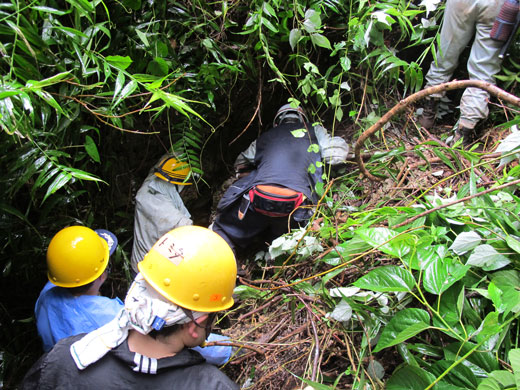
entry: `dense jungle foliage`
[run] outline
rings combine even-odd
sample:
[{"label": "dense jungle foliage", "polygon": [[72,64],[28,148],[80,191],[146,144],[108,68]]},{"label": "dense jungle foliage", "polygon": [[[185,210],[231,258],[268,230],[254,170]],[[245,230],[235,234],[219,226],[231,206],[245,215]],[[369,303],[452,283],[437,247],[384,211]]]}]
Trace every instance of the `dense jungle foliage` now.
[{"label": "dense jungle foliage", "polygon": [[[46,280],[45,251],[52,236],[65,225],[78,224],[115,231],[120,242],[112,261],[112,273],[103,290],[106,295],[124,297],[130,278],[134,196],[150,168],[164,152],[173,151],[196,172],[196,193],[186,202],[196,224],[207,226],[222,184],[231,175],[234,158],[269,125],[277,108],[287,102],[303,105],[315,121],[351,143],[400,100],[422,89],[427,68],[435,56],[444,5],[435,0],[325,0],[211,1],[13,0],[0,3],[0,244],[3,252],[0,261],[0,388],[15,388],[29,367],[42,353],[33,316],[34,303]],[[448,148],[443,141],[456,120],[459,91],[452,91],[443,103],[444,114],[438,138],[420,131],[413,106],[394,118],[364,145],[367,169],[385,179],[379,183],[365,179],[352,161],[327,170],[328,182],[317,189],[322,197],[308,228],[279,238],[265,252],[251,253],[240,259],[248,273],[235,290],[240,303],[220,322],[236,342],[255,348],[222,369],[244,388],[267,389],[297,388],[332,389],[520,389],[520,228],[518,187],[520,183],[518,109],[492,97],[484,149]],[[506,92],[519,96],[520,44],[512,45],[497,81]],[[455,77],[463,80],[468,74],[461,64]]]}]

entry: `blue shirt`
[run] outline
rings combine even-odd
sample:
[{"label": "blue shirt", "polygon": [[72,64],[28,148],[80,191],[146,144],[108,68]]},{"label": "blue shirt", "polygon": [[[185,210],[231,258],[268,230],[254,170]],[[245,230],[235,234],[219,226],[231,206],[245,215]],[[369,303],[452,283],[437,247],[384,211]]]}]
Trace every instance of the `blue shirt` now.
[{"label": "blue shirt", "polygon": [[70,293],[67,288],[59,287],[48,281],[40,294],[35,306],[36,325],[40,336],[43,342],[43,348],[45,352],[49,351],[60,339],[82,333],[87,333],[99,328],[112,320],[116,315],[124,306],[123,302],[118,298],[111,299],[107,297],[101,296],[87,295],[75,296]]},{"label": "blue shirt", "polygon": [[[61,339],[83,333],[88,333],[99,328],[112,320],[124,306],[123,302],[118,298],[112,299],[102,296],[85,295],[75,296],[70,293],[67,288],[59,287],[48,281],[40,294],[35,307],[36,323],[39,334],[43,342],[43,348],[46,353]],[[212,346],[203,348],[199,347],[193,348],[205,358],[208,363],[216,365],[224,365],[233,354],[232,347],[224,346]],[[206,341],[224,341],[230,339],[221,335],[211,333]]]}]

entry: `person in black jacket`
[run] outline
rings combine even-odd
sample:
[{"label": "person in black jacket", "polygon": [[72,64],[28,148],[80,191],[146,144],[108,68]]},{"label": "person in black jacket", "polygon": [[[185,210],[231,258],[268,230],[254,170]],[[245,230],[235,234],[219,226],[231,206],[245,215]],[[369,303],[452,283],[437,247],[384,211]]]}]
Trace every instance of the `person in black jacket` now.
[{"label": "person in black jacket", "polygon": [[197,226],[185,226],[173,230],[162,236],[138,265],[139,271],[125,299],[125,306],[114,320],[91,333],[74,336],[60,340],[51,351],[43,355],[27,373],[21,385],[22,389],[166,389],[206,390],[210,389],[237,390],[239,386],[214,366],[207,363],[201,355],[190,348],[203,344],[211,329],[215,313],[230,308],[234,302],[232,296],[236,278],[236,263],[233,252],[224,240],[209,229]]},{"label": "person in black jacket", "polygon": [[[312,214],[311,205],[315,205],[318,201],[315,184],[322,181],[321,151],[315,128],[311,124],[302,108],[295,108],[288,104],[279,109],[273,121],[273,127],[263,134],[245,151],[240,154],[235,163],[235,168],[239,179],[228,188],[218,204],[216,218],[211,228],[225,239],[234,250],[238,247],[244,248],[260,237],[268,241],[288,232],[288,225],[292,228],[305,225]],[[326,133],[324,128],[319,129]]]}]

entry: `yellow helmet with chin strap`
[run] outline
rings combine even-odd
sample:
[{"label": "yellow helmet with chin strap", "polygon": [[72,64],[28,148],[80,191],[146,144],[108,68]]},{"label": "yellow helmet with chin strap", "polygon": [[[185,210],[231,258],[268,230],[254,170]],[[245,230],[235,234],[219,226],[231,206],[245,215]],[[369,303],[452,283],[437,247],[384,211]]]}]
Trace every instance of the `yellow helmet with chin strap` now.
[{"label": "yellow helmet with chin strap", "polygon": [[93,230],[87,227],[81,226],[70,226],[61,230],[52,238],[47,250],[47,259],[48,279],[55,285],[63,287],[77,287],[85,285],[97,279],[105,270],[108,264],[110,253],[108,243]]},{"label": "yellow helmet with chin strap", "polygon": [[181,185],[191,185],[192,183],[187,180],[191,172],[189,164],[185,162],[183,162],[172,156],[170,156],[163,159],[157,166],[154,173],[156,176],[170,183]]},{"label": "yellow helmet with chin strap", "polygon": [[216,233],[206,228],[198,226],[184,226],[172,230],[161,237],[138,265],[138,269],[148,283],[159,293],[167,299],[180,307],[199,312],[215,312],[227,309],[233,305],[234,301],[232,296],[236,281],[237,267],[233,252],[224,239]]}]

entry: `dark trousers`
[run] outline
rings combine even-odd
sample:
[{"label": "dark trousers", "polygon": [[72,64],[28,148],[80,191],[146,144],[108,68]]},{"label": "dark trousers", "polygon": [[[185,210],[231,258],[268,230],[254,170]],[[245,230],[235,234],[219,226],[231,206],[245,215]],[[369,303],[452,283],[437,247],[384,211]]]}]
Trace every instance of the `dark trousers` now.
[{"label": "dark trousers", "polygon": [[289,216],[283,217],[271,217],[256,212],[250,207],[241,221],[238,217],[238,212],[241,200],[239,199],[222,212],[218,214],[212,229],[226,240],[233,250],[236,251],[236,247],[245,248],[258,240],[264,240],[264,242],[270,242],[274,239],[288,232],[291,228],[296,228],[304,221],[296,222],[292,217],[289,225]]}]

